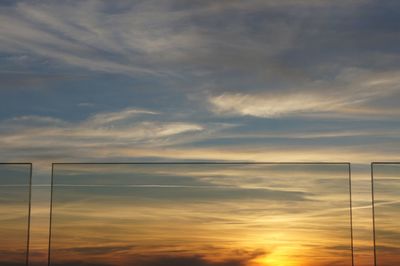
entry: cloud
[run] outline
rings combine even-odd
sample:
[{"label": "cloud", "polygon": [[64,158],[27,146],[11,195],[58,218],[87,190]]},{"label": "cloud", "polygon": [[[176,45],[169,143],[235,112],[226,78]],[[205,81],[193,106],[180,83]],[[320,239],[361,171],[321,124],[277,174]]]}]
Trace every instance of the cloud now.
[{"label": "cloud", "polygon": [[[251,251],[239,249],[229,250],[221,250],[223,251],[231,253],[229,257],[226,257],[227,254],[221,254],[221,257],[211,258],[187,249],[187,251],[183,249],[183,254],[175,254],[172,252],[169,254],[162,254],[166,252],[151,254],[136,254],[128,255],[118,262],[125,265],[150,266],[182,266],[192,265],[195,266],[246,266],[254,260],[267,254],[265,250],[258,249]],[[122,246],[115,247],[112,246],[108,247],[99,247],[99,249],[108,252],[100,254],[96,251],[96,247],[72,248],[74,249],[56,250],[59,252],[66,252],[67,254],[70,252],[78,251],[76,258],[72,259],[68,258],[54,258],[52,264],[61,266],[74,265],[83,265],[79,258],[82,255],[103,255],[102,262],[105,265],[114,265],[116,258],[112,256],[119,251],[125,251],[131,249],[131,246],[121,247]],[[98,266],[97,262],[99,258],[92,257],[92,262],[95,262]],[[120,257],[120,254],[115,256]],[[107,262],[111,260],[114,262]]]},{"label": "cloud", "polygon": [[286,115],[298,115],[299,113],[321,111],[326,111],[333,110],[344,104],[342,102],[328,99],[314,95],[309,95],[299,94],[283,96],[263,95],[235,94],[223,94],[218,96],[212,97],[209,100],[214,107],[214,111],[221,114],[246,115],[271,118]]},{"label": "cloud", "polygon": [[368,71],[353,69],[347,69],[337,76],[335,82],[331,84],[322,81],[316,82],[308,89],[272,91],[268,91],[249,94],[243,93],[223,93],[219,95],[208,96],[208,101],[214,113],[225,115],[253,116],[258,117],[272,118],[286,116],[313,116],[311,115],[332,116],[339,115],[352,117],[356,116],[375,115],[381,116],[400,111],[399,109],[394,109],[387,110],[383,107],[377,109],[367,105],[372,101],[390,96],[400,91],[399,82],[399,72],[394,72],[372,73]]},{"label": "cloud", "polygon": [[[37,70],[41,73],[68,72],[85,74],[85,70],[132,76],[149,76],[159,84],[152,83],[145,89],[154,90],[158,102],[165,97],[177,99],[188,91],[195,95],[183,106],[168,106],[188,115],[180,119],[168,117],[158,110],[131,109],[93,114],[85,120],[71,122],[65,117],[58,118],[33,115],[43,108],[43,101],[33,101],[25,106],[31,114],[20,116],[1,122],[1,144],[9,153],[28,158],[114,158],[120,155],[176,158],[215,159],[223,155],[223,159],[258,160],[257,156],[283,159],[279,146],[257,139],[238,131],[246,126],[254,136],[284,137],[291,141],[302,138],[304,143],[294,145],[288,157],[310,159],[308,155],[300,156],[300,150],[321,154],[321,150],[332,152],[333,148],[309,143],[307,148],[304,139],[316,139],[320,124],[315,124],[310,131],[300,130],[305,124],[282,129],[274,135],[275,125],[268,124],[260,131],[250,117],[285,118],[308,118],[304,122],[329,118],[376,119],[396,119],[400,111],[397,106],[399,79],[395,29],[391,26],[396,20],[397,4],[392,1],[381,1],[378,8],[369,1],[293,1],[198,1],[188,2],[179,0],[121,1],[112,4],[108,1],[82,1],[63,3],[43,0],[39,1],[16,1],[0,7],[0,47],[6,58],[5,69]],[[359,137],[392,137],[398,131],[384,129],[376,134],[368,128],[348,130],[322,125],[329,128],[320,134],[324,139]],[[25,79],[18,74],[12,75],[7,72],[2,77],[10,86],[15,83],[25,86],[23,80],[29,80],[29,84],[40,84],[69,77],[59,74],[24,74]],[[371,153],[371,144],[365,142],[365,147],[354,145],[351,154]],[[235,143],[228,147],[216,142],[224,137],[221,130]],[[63,93],[45,99],[54,103],[64,103]],[[205,102],[216,117],[203,112]],[[62,107],[66,104],[61,104],[57,114],[69,116]],[[91,98],[89,102],[98,108],[103,106]],[[393,139],[388,149],[393,157]],[[49,62],[41,65],[38,58]],[[338,153],[331,158],[343,158]],[[391,16],[375,11],[382,10]],[[260,151],[261,147],[272,152]],[[197,140],[209,140],[202,143]]]},{"label": "cloud", "polygon": [[49,1],[40,1],[35,3],[21,2],[11,7],[6,7],[0,14],[0,21],[2,25],[8,24],[13,27],[0,27],[1,41],[0,49],[13,54],[26,52],[41,57],[53,59],[62,63],[90,70],[115,73],[123,73],[129,75],[143,75],[158,76],[170,72],[165,68],[161,68],[157,66],[165,57],[169,58],[180,55],[180,50],[187,46],[193,46],[199,39],[189,30],[172,30],[176,22],[182,19],[180,14],[168,9],[168,4],[159,3],[155,6],[155,1],[136,3],[123,2],[114,6],[118,16],[107,10],[110,6],[104,1],[86,1],[71,3],[56,3]]},{"label": "cloud", "polygon": [[[197,1],[190,3],[177,0],[162,1],[156,0],[134,2],[126,1],[111,4],[107,1],[82,1],[63,3],[43,0],[34,2],[28,1],[20,1],[13,5],[3,6],[0,15],[1,25],[9,25],[0,27],[0,49],[6,53],[14,55],[30,55],[53,60],[59,63],[93,71],[139,76],[163,77],[168,76],[185,78],[185,74],[203,75],[230,70],[239,70],[243,73],[257,73],[253,77],[272,72],[271,77],[280,73],[300,73],[284,62],[287,52],[302,49],[309,39],[321,42],[317,37],[327,33],[330,39],[338,41],[352,39],[348,36],[339,36],[331,31],[322,32],[320,28],[342,25],[335,19],[326,24],[314,23],[331,11],[339,16],[348,16],[349,10],[362,10],[363,4],[369,1],[325,1],[321,0],[303,1],[286,0],[282,1]],[[350,30],[354,30],[354,24],[345,27]],[[307,50],[305,54],[309,55],[312,51]],[[297,8],[300,12],[292,12]],[[290,60],[294,65],[296,60]],[[316,10],[323,12],[312,12]]]},{"label": "cloud", "polygon": [[70,248],[64,251],[75,253],[90,255],[99,255],[116,252],[125,251],[129,251],[136,246],[128,246],[130,245],[122,246],[117,246],[113,245],[115,246],[106,246],[86,247],[82,247]]},{"label": "cloud", "polygon": [[12,118],[7,121],[8,122],[14,124],[18,124],[22,126],[35,125],[35,126],[46,125],[50,125],[55,126],[60,125],[64,125],[67,123],[61,119],[51,117],[47,116],[27,115],[24,116],[21,116]]},{"label": "cloud", "polygon": [[147,258],[140,260],[134,261],[134,264],[140,266],[168,266],[172,265],[177,266],[185,266],[189,265],[196,266],[244,266],[248,264],[249,260],[248,258],[240,259],[233,259],[221,261],[214,262],[206,259],[200,256],[186,256],[188,257],[180,256],[182,257],[177,256],[173,256],[157,257],[152,258]]},{"label": "cloud", "polygon": [[145,110],[135,109],[129,108],[124,110],[115,112],[111,112],[103,113],[96,114],[89,118],[89,120],[85,123],[95,125],[105,125],[111,123],[117,122],[123,120],[126,122],[127,119],[134,117],[138,115],[148,114],[149,115],[154,115],[158,113],[156,112]]},{"label": "cloud", "polygon": [[[189,265],[196,266],[246,266],[252,260],[256,258],[265,254],[265,252],[256,251],[256,252],[248,254],[249,257],[226,259],[219,261],[213,261],[206,258],[200,255],[165,255],[143,256],[133,256],[131,260],[122,262],[126,265],[149,266],[185,266]],[[115,265],[112,263],[108,264],[107,262],[103,262],[103,264],[98,264],[98,262],[89,263],[85,263],[81,261],[77,260],[65,260],[64,262],[60,262],[56,261],[52,264],[57,266],[84,265]]]},{"label": "cloud", "polygon": [[20,133],[15,135],[16,132],[9,134],[6,133],[2,142],[6,146],[10,145],[15,148],[23,146],[49,145],[52,144],[56,147],[60,145],[98,145],[124,143],[145,143],[189,132],[203,131],[204,127],[198,124],[182,122],[165,122],[154,120],[148,120],[142,116],[156,115],[159,113],[150,111],[130,108],[115,112],[104,112],[95,114],[83,121],[75,123],[68,122],[57,118],[37,116],[25,116],[17,117],[7,120],[1,127],[2,132],[8,132],[13,129]]},{"label": "cloud", "polygon": [[[190,3],[179,1],[160,1],[153,0],[139,2],[121,1],[117,4],[110,4],[106,1],[81,1],[65,4],[52,1],[23,1],[2,7],[0,14],[1,25],[12,25],[0,27],[0,49],[10,58],[6,66],[22,65],[13,61],[28,61],[28,68],[37,68],[37,61],[28,58],[51,59],[44,69],[77,71],[86,70],[132,76],[148,76],[165,84],[170,84],[196,94],[192,99],[200,105],[204,104],[197,95],[208,95],[207,101],[213,112],[219,115],[265,117],[270,118],[296,116],[306,116],[310,118],[357,118],[394,117],[400,113],[394,103],[388,105],[386,99],[397,99],[399,79],[397,53],[389,44],[395,41],[392,27],[386,27],[384,32],[377,28],[392,22],[387,18],[372,11],[369,1],[283,1],[197,1]],[[26,79],[11,76],[4,78],[11,87],[25,86],[24,80],[32,84],[41,84],[63,78],[63,75],[29,74]],[[176,91],[160,89],[156,84],[158,92],[172,95]],[[394,5],[385,0],[380,6],[386,10]],[[376,17],[376,25],[369,27],[371,19]]]},{"label": "cloud", "polygon": [[[0,125],[1,145],[4,150],[8,150],[8,156],[14,154],[17,159],[27,158],[40,161],[46,158],[52,160],[59,156],[65,158],[77,156],[89,158],[96,154],[102,156],[101,148],[108,148],[110,152],[115,153],[112,157],[119,157],[117,150],[123,147],[129,147],[134,150],[147,149],[163,149],[163,147],[171,146],[206,138],[211,134],[230,127],[229,125],[222,123],[196,123],[183,120],[179,121],[158,112],[133,108],[128,108],[118,111],[96,113],[83,120],[73,122],[53,117],[30,115],[16,117],[2,121]],[[161,157],[162,152],[158,151]]]},{"label": "cloud", "polygon": [[[16,160],[27,160],[36,162],[36,169],[47,169],[48,162],[67,161],[104,160],[112,161],[153,160],[199,160],[218,161],[222,160],[243,161],[341,161],[368,162],[376,160],[394,160],[398,153],[398,145],[394,145],[398,131],[396,128],[382,128],[382,130],[368,131],[368,127],[360,129],[356,127],[350,131],[335,127],[325,127],[311,128],[297,132],[292,129],[276,128],[274,130],[254,127],[251,123],[242,128],[226,123],[205,122],[197,123],[185,120],[174,120],[154,111],[132,108],[111,112],[105,112],[94,114],[83,120],[74,122],[52,117],[27,115],[5,120],[0,123],[0,142],[3,152],[3,161]],[[380,138],[378,142],[369,143],[369,139]],[[325,140],[322,145],[318,139]],[[246,129],[252,127],[251,133]],[[352,141],[345,145],[347,139]],[[355,138],[361,139],[355,143]],[[271,138],[276,140],[271,142]]]}]

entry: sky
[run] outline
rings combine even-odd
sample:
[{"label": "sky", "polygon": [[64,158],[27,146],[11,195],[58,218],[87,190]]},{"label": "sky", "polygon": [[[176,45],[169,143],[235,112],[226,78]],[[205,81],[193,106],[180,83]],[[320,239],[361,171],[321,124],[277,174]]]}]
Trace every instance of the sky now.
[{"label": "sky", "polygon": [[393,265],[399,261],[399,252],[400,248],[399,237],[399,227],[397,222],[399,219],[399,212],[400,202],[398,198],[400,171],[400,164],[393,165],[389,164],[377,164],[373,166],[374,174],[374,189],[375,223],[377,224],[375,232],[376,245],[376,260],[377,264],[385,266]]},{"label": "sky", "polygon": [[400,142],[400,75],[399,54],[400,2],[393,0],[284,0],[214,1],[204,0],[88,1],[0,0],[0,158],[2,162],[23,161],[34,162],[32,225],[33,257],[39,261],[46,257],[50,172],[51,162],[214,161],[329,161],[353,163],[353,178],[356,233],[356,258],[364,265],[371,265],[370,204],[369,162],[374,161],[399,161]]},{"label": "sky", "polygon": [[29,183],[30,181],[31,165],[27,164],[10,165],[8,164],[0,164],[0,234],[1,238],[0,245],[0,265],[13,266],[26,265],[27,259],[27,237],[29,229],[28,223],[29,213],[30,190]]},{"label": "sky", "polygon": [[349,201],[349,164],[319,165],[222,164],[124,164],[55,164],[53,170],[53,189],[51,251],[51,265],[101,265],[170,266],[189,265],[212,266],[342,266],[351,265],[351,241]]}]

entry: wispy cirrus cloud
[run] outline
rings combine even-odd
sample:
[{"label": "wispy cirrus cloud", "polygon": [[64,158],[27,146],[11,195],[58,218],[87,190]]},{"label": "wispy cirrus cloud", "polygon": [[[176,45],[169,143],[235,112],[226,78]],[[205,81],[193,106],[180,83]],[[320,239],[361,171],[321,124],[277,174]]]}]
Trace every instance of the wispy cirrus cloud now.
[{"label": "wispy cirrus cloud", "polygon": [[35,143],[35,137],[29,137],[30,133],[37,136],[36,140],[53,142],[70,140],[68,141],[87,142],[90,138],[93,140],[98,139],[100,145],[102,139],[107,142],[106,139],[110,141],[116,140],[125,141],[141,141],[150,140],[163,137],[170,137],[175,135],[193,131],[201,131],[205,128],[199,124],[183,122],[167,122],[146,120],[142,118],[137,118],[144,115],[156,115],[156,112],[138,109],[126,109],[118,112],[111,112],[97,113],[83,121],[74,123],[51,117],[33,116],[22,116],[11,119],[2,124],[2,129],[6,131],[11,128],[26,129],[25,134],[18,137],[12,135],[4,139],[4,143],[15,140],[23,141],[25,136],[32,144]]},{"label": "wispy cirrus cloud", "polygon": [[113,7],[115,11],[108,11],[109,6],[106,1],[87,1],[71,3],[56,3],[49,1],[40,1],[35,3],[21,2],[11,6],[7,6],[0,14],[0,22],[4,26],[0,27],[1,50],[10,53],[28,53],[45,58],[52,59],[65,64],[90,70],[103,72],[120,73],[131,75],[146,75],[155,76],[172,73],[158,64],[180,56],[180,50],[189,47],[193,48],[199,40],[196,34],[190,29],[172,30],[184,15],[169,9],[169,4],[160,2],[156,6],[154,0],[152,3],[142,2],[133,3],[128,1],[123,1]]},{"label": "wispy cirrus cloud", "polygon": [[47,147],[49,152],[61,149],[78,149],[110,145],[152,145],[171,142],[170,138],[190,132],[200,132],[206,129],[204,126],[196,123],[180,122],[164,122],[157,119],[149,119],[142,116],[157,116],[156,112],[146,110],[129,108],[116,112],[105,112],[95,114],[80,122],[71,122],[51,117],[35,116],[25,116],[17,117],[4,121],[0,127],[2,138],[1,142],[4,149],[19,150],[28,150],[35,149],[39,150],[43,147]]},{"label": "wispy cirrus cloud", "polygon": [[157,112],[145,110],[128,108],[129,109],[121,110],[123,111],[109,112],[96,114],[89,118],[86,122],[87,124],[100,125],[105,125],[110,123],[114,123],[120,121],[125,121],[136,116],[141,115],[154,115],[158,114]]},{"label": "wispy cirrus cloud", "polygon": [[[63,3],[43,0],[33,2],[19,1],[14,4],[3,6],[0,12],[0,48],[3,52],[14,55],[33,56],[53,60],[58,63],[89,70],[110,73],[145,76],[181,76],[182,72],[200,75],[222,68],[256,71],[260,68],[276,74],[281,70],[290,72],[290,67],[284,66],[276,61],[276,57],[296,48],[294,44],[300,41],[298,31],[305,30],[295,23],[306,20],[300,14],[295,16],[294,22],[289,22],[286,18],[288,14],[279,19],[276,15],[287,9],[299,8],[308,13],[310,8],[325,10],[333,8],[354,8],[367,1],[337,1],[333,2],[320,0],[310,1],[257,1],[208,1],[186,3],[179,1],[161,1],[157,0],[133,2],[129,1],[120,1],[111,5],[108,1],[83,1]],[[254,29],[252,20],[248,20],[248,14],[265,11],[269,21],[261,20]],[[229,19],[235,13],[236,20]],[[212,28],[212,24],[220,25]],[[254,35],[252,31],[260,33]]]},{"label": "wispy cirrus cloud", "polygon": [[389,116],[399,112],[400,110],[391,108],[388,111],[385,106],[377,107],[373,107],[369,106],[370,102],[387,97],[400,92],[398,72],[371,73],[367,71],[350,69],[346,69],[338,76],[333,84],[319,81],[309,84],[313,87],[307,89],[293,90],[270,91],[266,90],[248,94],[244,93],[223,93],[219,95],[209,96],[208,100],[213,111],[218,114],[261,117],[272,118],[286,116],[310,116],[314,115],[329,116],[346,116],[350,117],[357,116],[361,117],[366,115]]},{"label": "wispy cirrus cloud", "polygon": [[[273,129],[255,128],[249,132],[249,125],[209,122],[196,123],[186,119],[167,118],[163,114],[145,109],[129,108],[117,111],[96,113],[81,121],[69,121],[52,117],[28,115],[5,120],[0,123],[0,143],[4,152],[2,157],[5,161],[17,158],[20,160],[25,158],[37,162],[104,159],[111,160],[136,160],[142,158],[151,158],[159,160],[196,160],[269,161],[320,161],[345,161],[352,160],[362,162],[374,160],[378,155],[376,146],[379,146],[379,157],[388,159],[393,158],[399,150],[392,143],[397,140],[398,131],[395,127],[367,132],[356,127],[352,130],[341,128],[319,127],[293,132],[288,128]],[[368,139],[382,138],[377,143],[369,143]],[[350,140],[353,144],[343,145]]]}]

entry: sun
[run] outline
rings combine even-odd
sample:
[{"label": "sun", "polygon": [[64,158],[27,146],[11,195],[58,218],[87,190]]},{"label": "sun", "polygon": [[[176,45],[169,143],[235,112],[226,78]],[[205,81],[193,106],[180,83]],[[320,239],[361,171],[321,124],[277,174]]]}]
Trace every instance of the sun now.
[{"label": "sun", "polygon": [[255,259],[254,261],[256,266],[298,266],[302,265],[300,262],[298,257],[293,254],[293,248],[287,247],[279,247],[271,253],[259,258]]}]

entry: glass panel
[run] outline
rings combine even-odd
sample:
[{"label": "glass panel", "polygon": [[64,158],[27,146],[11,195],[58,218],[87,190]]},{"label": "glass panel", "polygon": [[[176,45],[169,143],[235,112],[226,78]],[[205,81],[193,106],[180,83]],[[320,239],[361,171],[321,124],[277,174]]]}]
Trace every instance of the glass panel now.
[{"label": "glass panel", "polygon": [[27,265],[28,247],[29,222],[30,208],[30,193],[31,171],[31,164],[0,164],[0,265]]},{"label": "glass panel", "polygon": [[376,258],[376,265],[383,266],[391,266],[400,264],[400,164],[373,164],[374,195],[375,228]]},{"label": "glass panel", "polygon": [[349,165],[345,164],[194,164],[55,164],[53,179],[51,254],[51,265],[124,265],[147,266],[281,266],[348,266],[352,264],[349,198]]}]

